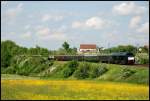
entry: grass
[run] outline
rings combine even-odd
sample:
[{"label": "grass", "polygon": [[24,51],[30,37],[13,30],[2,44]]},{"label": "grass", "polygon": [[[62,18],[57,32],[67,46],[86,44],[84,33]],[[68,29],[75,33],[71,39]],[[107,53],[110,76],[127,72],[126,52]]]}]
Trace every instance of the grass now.
[{"label": "grass", "polygon": [[30,100],[28,99],[37,100],[75,100],[73,99],[78,100],[105,100],[103,99],[112,100],[148,100],[149,96],[149,86],[145,85],[131,84],[125,83],[109,82],[104,81],[84,80],[50,80],[30,79],[25,79],[23,78],[18,80],[14,79],[2,79],[1,82],[1,99],[4,100]]},{"label": "grass", "polygon": [[[47,69],[51,69],[52,67],[56,67],[49,75],[45,77],[45,76],[38,77],[40,73],[43,73],[48,70],[46,69],[33,77],[33,75],[28,76],[24,76],[5,74],[1,74],[1,99],[4,100],[31,100],[29,99],[36,100],[87,100],[148,100],[149,98],[149,68],[143,67],[126,66],[122,65],[110,64],[102,64],[104,65],[108,68],[108,72],[107,72],[100,76],[96,78],[92,79],[88,78],[83,80],[77,80],[73,75],[68,78],[61,78],[60,74],[63,68],[63,66],[66,62],[59,61],[55,61],[53,65]],[[127,78],[123,79],[119,77],[123,76],[121,71],[125,68],[127,68],[136,72]],[[91,63],[91,65],[100,65],[97,63]],[[82,65],[82,62],[78,63]]]},{"label": "grass", "polygon": [[[149,68],[145,67],[141,67],[131,66],[124,65],[110,64],[104,64],[102,65],[106,65],[107,69],[108,67],[108,72],[104,73],[104,74],[94,79],[99,80],[120,82],[132,83],[139,84],[143,84],[148,85],[149,83]],[[59,78],[57,79],[62,78],[60,75],[60,73],[63,67],[63,64],[68,63],[65,61],[66,62],[62,61],[64,62],[60,61],[55,61],[53,65],[55,67],[57,67],[56,71],[54,71],[49,74],[51,75],[46,78],[52,78],[54,79]],[[123,79],[120,77],[122,76],[122,72],[121,71],[125,68],[127,68],[131,70],[135,71],[135,73],[127,78]],[[90,62],[91,65],[99,65],[99,63],[94,63]],[[70,78],[69,76],[69,79],[77,79],[75,78],[74,78],[73,74]],[[82,62],[79,62],[79,64],[82,64]]]}]

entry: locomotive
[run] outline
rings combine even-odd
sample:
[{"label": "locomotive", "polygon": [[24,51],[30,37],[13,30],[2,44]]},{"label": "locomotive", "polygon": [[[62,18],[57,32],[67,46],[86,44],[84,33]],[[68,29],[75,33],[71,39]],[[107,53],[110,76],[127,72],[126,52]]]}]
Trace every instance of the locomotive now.
[{"label": "locomotive", "polygon": [[120,52],[118,53],[113,53],[109,55],[59,55],[49,56],[48,60],[49,59],[50,60],[65,61],[69,61],[74,60],[81,61],[96,62],[106,63],[115,64],[125,64],[123,65],[134,64],[135,62],[135,58],[133,54],[132,53],[124,52]]}]

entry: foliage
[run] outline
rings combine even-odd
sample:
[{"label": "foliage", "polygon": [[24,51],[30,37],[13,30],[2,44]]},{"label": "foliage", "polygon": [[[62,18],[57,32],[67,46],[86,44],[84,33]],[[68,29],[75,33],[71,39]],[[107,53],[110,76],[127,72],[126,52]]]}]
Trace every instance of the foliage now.
[{"label": "foliage", "polygon": [[8,40],[4,41],[2,41],[1,44],[1,68],[6,68],[10,66],[13,58],[18,55],[41,55],[48,56],[49,52],[46,48],[42,48],[38,46],[35,47],[37,48],[30,48],[30,49],[16,45],[16,43],[12,41]]},{"label": "foliage", "polygon": [[149,54],[145,53],[137,53],[135,57],[137,63],[142,64],[148,64],[149,62]]},{"label": "foliage", "polygon": [[123,68],[121,72],[121,76],[123,79],[127,78],[135,73],[135,71],[127,68]]},{"label": "foliage", "polygon": [[24,57],[17,56],[12,59],[11,69],[10,67],[5,70],[5,73],[12,73],[13,70],[13,73],[23,75],[27,75],[25,76],[33,74],[37,74],[43,71],[48,68],[49,68],[49,66],[53,65],[53,62],[52,61],[48,62],[48,61],[41,57],[32,57],[24,56]]},{"label": "foliage", "polygon": [[123,46],[125,45],[119,45],[119,46],[106,49],[104,51],[112,53],[110,52],[129,52],[135,54],[137,50],[137,47],[130,45]]},{"label": "foliage", "polygon": [[13,55],[16,54],[17,48],[18,48],[16,44],[14,42],[7,40],[9,41],[4,41],[6,42],[2,41],[1,44],[1,66],[2,68],[6,68],[6,67],[10,66],[10,62]]},{"label": "foliage", "polygon": [[90,76],[91,78],[95,78],[100,76],[104,74],[104,73],[108,71],[108,68],[107,70],[106,65],[102,65],[101,63],[101,65],[93,67],[91,71]]},{"label": "foliage", "polygon": [[138,48],[142,50],[140,51],[138,52],[145,53],[149,53],[149,50],[147,46],[142,46],[144,47],[140,47]]},{"label": "foliage", "polygon": [[9,67],[5,69],[1,72],[5,74],[7,73],[8,75],[8,73],[11,74],[15,74],[16,72],[16,71],[13,67]]},{"label": "foliage", "polygon": [[69,44],[65,41],[62,45],[63,49],[64,48],[67,52],[69,48]]},{"label": "foliage", "polygon": [[68,63],[64,65],[64,68],[62,72],[63,77],[66,77],[64,78],[71,76],[77,68],[78,64],[78,62],[76,61],[72,61],[68,62]]},{"label": "foliage", "polygon": [[68,44],[66,41],[62,44],[62,48],[59,48],[57,52],[56,53],[60,55],[67,55],[65,54],[73,55],[77,54],[77,48],[76,47],[70,48],[69,42]]},{"label": "foliage", "polygon": [[80,67],[75,71],[74,76],[79,79],[84,79],[89,77],[89,74],[90,64],[86,62],[84,62],[78,66]]}]

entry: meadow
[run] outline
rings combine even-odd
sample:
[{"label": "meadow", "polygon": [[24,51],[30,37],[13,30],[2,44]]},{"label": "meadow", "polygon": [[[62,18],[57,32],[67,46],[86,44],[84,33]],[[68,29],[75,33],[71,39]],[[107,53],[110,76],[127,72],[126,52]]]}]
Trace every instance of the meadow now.
[{"label": "meadow", "polygon": [[122,83],[116,82],[88,80],[47,80],[32,78],[24,77],[22,78],[18,76],[13,76],[16,78],[18,77],[19,79],[14,79],[10,77],[9,79],[4,78],[4,80],[2,77],[1,84],[1,99],[4,100],[30,100],[28,99],[35,100],[75,100],[73,99],[78,100],[105,100],[103,99],[110,100],[148,100],[149,98],[149,87],[148,85],[136,84]]},{"label": "meadow", "polygon": [[[49,65],[47,64],[51,62],[42,63],[40,58],[33,61],[36,58],[29,58],[28,61],[25,57],[25,60],[20,58],[16,64],[2,72],[1,77],[1,99],[4,100],[149,100],[149,68],[145,67],[140,67],[111,64],[94,63],[86,62],[79,62],[78,66],[73,62],[69,62],[55,61]],[[74,72],[70,76],[70,68],[74,68],[72,67],[77,66]],[[99,72],[97,73],[97,69]],[[98,75],[92,75],[96,74]],[[106,70],[108,71],[103,71]]]}]

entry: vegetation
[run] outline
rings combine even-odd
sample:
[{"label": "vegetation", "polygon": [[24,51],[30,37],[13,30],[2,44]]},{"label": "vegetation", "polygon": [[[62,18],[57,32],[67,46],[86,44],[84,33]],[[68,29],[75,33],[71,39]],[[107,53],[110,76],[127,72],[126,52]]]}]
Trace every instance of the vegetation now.
[{"label": "vegetation", "polygon": [[106,53],[119,52],[129,52],[135,54],[140,52],[141,53],[148,53],[149,51],[148,47],[145,46],[141,47],[143,46],[139,47],[138,47],[131,45],[121,45],[114,47],[102,50],[99,51]]},{"label": "vegetation", "polygon": [[39,47],[40,46],[36,46],[36,48],[32,48],[28,49],[27,48],[16,45],[15,42],[8,40],[6,41],[2,41],[1,44],[1,68],[6,68],[10,66],[11,64],[11,60],[12,62],[14,57],[15,59],[15,56],[24,55],[28,55],[26,56],[33,55],[43,55],[48,56],[49,52],[47,49]]},{"label": "vegetation", "polygon": [[84,63],[80,64],[79,69],[76,71],[75,72],[74,76],[79,79],[84,79],[89,77],[89,73],[90,65],[89,63],[83,62]]},{"label": "vegetation", "polygon": [[99,100],[148,100],[149,98],[149,87],[145,85],[129,84],[125,83],[109,82],[99,81],[79,80],[48,80],[30,79],[25,79],[16,80],[2,79],[1,84],[1,99],[4,100],[61,100],[94,100],[92,99]]},{"label": "vegetation", "polygon": [[105,67],[107,66],[102,64],[98,66],[95,66],[94,69],[92,65],[91,69],[92,68],[90,71],[91,71],[90,76],[91,78],[95,78],[100,76],[107,72],[109,70]]},{"label": "vegetation", "polygon": [[136,62],[140,64],[149,64],[149,54],[147,53],[137,53],[135,57],[136,58]]},{"label": "vegetation", "polygon": [[66,54],[71,55],[76,55],[77,53],[77,48],[74,47],[72,48],[71,49],[69,43],[65,42],[62,44],[62,48],[58,48],[60,49],[55,53],[59,55],[59,54],[64,55],[68,55]]},{"label": "vegetation", "polygon": [[[144,67],[138,68],[131,66],[127,66],[112,64],[96,63],[86,62],[68,61],[70,62],[62,61],[49,61],[47,58],[49,54],[76,54],[76,48],[70,48],[70,46],[66,41],[62,46],[61,50],[50,51],[44,48],[37,46],[34,48],[27,48],[16,45],[14,42],[7,40],[9,41],[1,41],[1,69],[2,77],[1,84],[2,84],[1,88],[2,93],[1,95],[3,100],[12,99],[16,100],[19,99],[51,99],[91,99],[89,100],[96,99],[112,99],[116,100],[120,99],[130,99],[137,100],[148,99],[149,69]],[[149,58],[147,53],[136,53],[136,59],[138,63],[149,63]],[[122,51],[126,51],[123,49],[122,47]],[[18,78],[20,80],[14,80]],[[83,80],[77,80],[79,79],[85,79]]]},{"label": "vegetation", "polygon": [[27,76],[39,76],[47,78],[57,78],[61,79],[65,78],[82,79],[93,79],[110,81],[125,82],[135,83],[144,84],[149,84],[149,72],[148,68],[143,67],[139,68],[132,66],[127,66],[112,64],[95,63],[87,62],[82,62],[72,61],[68,62],[54,61],[48,61],[46,58],[42,57],[36,57],[20,56],[22,57],[16,56],[17,57],[13,58],[13,61],[9,67],[1,70],[3,71],[0,71],[4,74],[17,74]]},{"label": "vegetation", "polygon": [[53,64],[52,62],[48,62],[45,58],[39,57],[35,57],[21,56],[17,56],[13,58],[12,61],[11,66],[10,66],[1,72],[4,73],[14,74],[27,75],[25,76],[29,75],[33,75],[34,74],[35,76],[38,72],[39,73],[44,70],[48,68]]},{"label": "vegetation", "polygon": [[71,76],[77,68],[78,64],[78,62],[76,61],[71,61],[66,64],[65,65],[63,70],[62,71],[63,78],[64,76],[65,78]]},{"label": "vegetation", "polygon": [[135,73],[135,71],[133,70],[128,69],[130,68],[123,68],[121,72],[121,75],[123,79],[127,78]]}]

